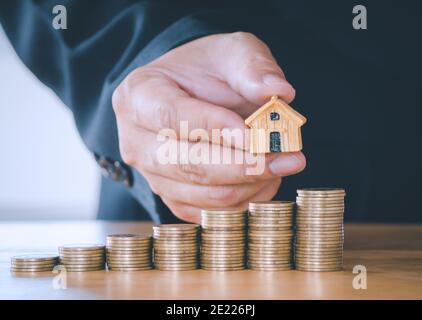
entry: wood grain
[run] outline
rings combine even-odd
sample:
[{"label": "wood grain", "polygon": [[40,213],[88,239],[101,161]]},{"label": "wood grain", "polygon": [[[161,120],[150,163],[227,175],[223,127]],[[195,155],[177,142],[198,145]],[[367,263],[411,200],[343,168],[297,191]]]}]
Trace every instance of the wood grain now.
[{"label": "wood grain", "polygon": [[[106,271],[68,274],[68,290],[54,290],[52,286],[52,275],[48,273],[38,277],[19,277],[11,275],[9,271],[9,258],[15,254],[36,251],[47,251],[56,250],[57,246],[66,243],[105,242],[106,235],[112,233],[150,231],[150,224],[130,222],[118,223],[92,221],[82,222],[61,222],[1,223],[0,228],[0,299],[7,299],[422,299],[422,226],[406,225],[346,225],[344,271],[329,273],[310,273],[294,271],[268,273],[251,271],[225,272],[210,272],[201,270],[185,272],[146,271],[129,273]],[[355,290],[352,286],[353,277],[352,268],[359,264],[365,265],[368,272],[368,290]]]}]

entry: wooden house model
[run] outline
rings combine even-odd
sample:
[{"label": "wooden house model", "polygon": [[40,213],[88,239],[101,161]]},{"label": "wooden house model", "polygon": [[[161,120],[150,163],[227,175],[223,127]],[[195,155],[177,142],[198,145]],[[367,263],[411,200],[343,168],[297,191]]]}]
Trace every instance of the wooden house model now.
[{"label": "wooden house model", "polygon": [[302,150],[301,126],[306,123],[306,118],[296,111],[286,103],[276,96],[273,96],[270,101],[261,107],[245,120],[245,124],[250,128],[250,153],[293,152]]}]

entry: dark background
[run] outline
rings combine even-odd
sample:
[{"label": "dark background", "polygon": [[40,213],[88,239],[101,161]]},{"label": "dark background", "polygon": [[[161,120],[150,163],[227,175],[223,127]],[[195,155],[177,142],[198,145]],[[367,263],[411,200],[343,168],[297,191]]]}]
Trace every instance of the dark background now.
[{"label": "dark background", "polygon": [[[282,34],[271,34],[272,39],[283,38],[275,52],[290,81],[295,85],[297,95],[293,105],[307,116],[309,122],[303,127],[304,151],[308,160],[307,170],[297,176],[284,179],[284,186],[287,198],[294,198],[295,188],[303,186],[343,186],[347,192],[346,202],[347,208],[345,217],[347,221],[422,222],[422,212],[417,202],[422,196],[421,181],[422,177],[421,134],[419,129],[421,125],[421,26],[420,9],[416,1],[351,1],[331,1],[323,5],[319,2],[296,1],[291,7],[280,4],[289,22]],[[365,4],[368,11],[368,30],[356,30],[352,29],[351,10],[352,4]]]}]

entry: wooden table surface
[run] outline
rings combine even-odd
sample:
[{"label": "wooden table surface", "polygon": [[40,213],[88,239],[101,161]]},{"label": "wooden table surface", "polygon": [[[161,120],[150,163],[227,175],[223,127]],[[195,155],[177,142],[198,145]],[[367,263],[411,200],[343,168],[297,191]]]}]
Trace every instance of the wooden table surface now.
[{"label": "wooden table surface", "polygon": [[[0,299],[7,299],[422,299],[422,226],[408,225],[346,225],[345,238],[344,272],[316,273],[295,271],[273,272],[258,272],[249,270],[230,272],[213,272],[201,270],[180,272],[149,271],[135,272],[116,272],[104,271],[81,273],[68,273],[67,290],[57,290],[53,288],[52,280],[55,275],[49,273],[34,277],[13,276],[10,272],[10,257],[16,254],[34,252],[57,251],[57,246],[66,243],[105,243],[106,234],[149,231],[152,225],[143,223],[116,223],[96,221],[83,222],[13,222],[0,224]],[[367,290],[353,290],[352,281],[355,276],[352,272],[354,265],[364,265],[367,269]]]}]

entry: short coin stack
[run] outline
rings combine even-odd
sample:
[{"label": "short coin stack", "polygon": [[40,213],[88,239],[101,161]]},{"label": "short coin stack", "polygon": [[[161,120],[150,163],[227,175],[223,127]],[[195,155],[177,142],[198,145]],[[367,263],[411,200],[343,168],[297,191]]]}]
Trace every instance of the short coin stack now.
[{"label": "short coin stack", "polygon": [[58,264],[59,258],[57,254],[29,254],[27,255],[21,255],[15,256],[11,258],[11,271],[14,273],[33,273],[51,271],[53,270],[54,266]]},{"label": "short coin stack", "polygon": [[297,190],[297,202],[295,256],[296,269],[303,271],[337,271],[342,269],[343,253],[344,228],[343,224],[344,208],[344,201],[345,193],[344,189],[330,188],[314,188],[312,189],[301,189]]},{"label": "short coin stack", "polygon": [[249,219],[248,242],[248,265],[250,269],[265,271],[276,271],[289,270],[293,268],[292,246],[293,244],[293,218],[294,202],[288,201],[270,201],[266,202],[255,202],[249,203]]},{"label": "short coin stack", "polygon": [[201,225],[202,229],[201,238],[201,265],[202,269],[218,271],[226,271],[241,270],[245,268],[246,256],[246,242],[247,220],[247,210],[230,208],[228,209],[212,209],[202,210],[201,215]]},{"label": "short coin stack", "polygon": [[107,241],[106,252],[108,269],[116,271],[139,271],[152,269],[152,237],[148,235],[122,234],[107,235]]},{"label": "short coin stack", "polygon": [[72,244],[68,245],[59,246],[60,263],[66,267],[66,271],[73,272],[81,272],[102,270],[105,269],[105,246],[97,244]]},{"label": "short coin stack", "polygon": [[177,271],[193,270],[198,268],[199,258],[199,226],[195,224],[161,224],[153,227],[154,249],[154,264],[156,268],[160,270]]}]

